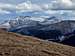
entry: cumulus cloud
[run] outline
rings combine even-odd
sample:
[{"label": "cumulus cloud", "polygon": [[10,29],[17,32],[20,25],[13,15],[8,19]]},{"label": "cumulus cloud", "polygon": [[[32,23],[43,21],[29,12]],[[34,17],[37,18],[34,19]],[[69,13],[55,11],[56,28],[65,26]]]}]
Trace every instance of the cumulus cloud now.
[{"label": "cumulus cloud", "polygon": [[11,12],[4,10],[0,9],[0,14],[10,14]]},{"label": "cumulus cloud", "polygon": [[43,11],[50,14],[53,13],[58,13],[55,11],[50,12],[52,11],[50,10],[75,10],[75,3],[71,0],[53,0],[49,3],[40,4],[34,3],[33,3],[30,1],[29,1],[19,4],[16,5],[16,10],[17,12],[21,12],[34,11]]},{"label": "cumulus cloud", "polygon": [[22,3],[17,5],[16,8],[17,11],[21,12],[34,11],[41,11],[42,10],[41,6],[37,5],[38,4],[33,4],[29,1]]},{"label": "cumulus cloud", "polygon": [[9,10],[16,10],[16,6],[11,4],[1,3],[0,4],[0,14],[10,14],[12,12]]},{"label": "cumulus cloud", "polygon": [[52,15],[56,16],[60,18],[63,17],[61,18],[65,17],[69,18],[67,19],[75,17],[75,2],[74,2],[71,0],[54,0],[50,1],[50,3],[40,3],[42,4],[33,3],[30,1],[24,2],[16,5],[16,11],[17,15],[19,12],[20,14],[23,13],[27,12],[25,13],[29,12],[27,13],[32,12],[31,14],[35,16],[35,15],[42,16],[46,16],[44,17],[48,16],[52,16]]},{"label": "cumulus cloud", "polygon": [[[61,14],[65,13],[65,11],[70,10],[75,10],[75,2],[72,1],[74,0],[53,0],[51,1],[49,2],[51,3],[43,3],[41,4],[33,3],[30,1],[24,2],[19,4],[13,5],[15,4],[10,4],[0,3],[0,7],[1,11],[6,12],[8,13],[6,14],[11,13],[10,10],[16,11],[16,13],[30,12],[34,12],[34,10],[36,15],[38,12],[39,10],[39,12],[43,12],[47,14],[51,14],[49,15],[54,14],[60,13]],[[57,11],[58,10],[60,11]],[[68,12],[67,11],[67,13],[68,13]],[[70,11],[70,13],[71,13],[71,12]],[[73,12],[73,14],[74,14],[74,13]]]},{"label": "cumulus cloud", "polygon": [[0,3],[0,8],[3,9],[16,9],[16,5],[10,4]]},{"label": "cumulus cloud", "polygon": [[69,6],[73,6],[71,5],[73,4],[71,0],[61,0],[59,1],[65,5]]},{"label": "cumulus cloud", "polygon": [[55,9],[60,10],[75,10],[75,3],[71,0],[55,0],[51,2],[52,6],[52,9],[54,9],[57,10]]}]

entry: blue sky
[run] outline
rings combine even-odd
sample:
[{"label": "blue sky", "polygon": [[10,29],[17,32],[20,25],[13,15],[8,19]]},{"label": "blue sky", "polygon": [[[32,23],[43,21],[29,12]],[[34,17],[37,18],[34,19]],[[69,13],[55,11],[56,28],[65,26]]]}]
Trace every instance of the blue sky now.
[{"label": "blue sky", "polygon": [[35,16],[53,16],[51,15],[62,17],[65,19],[75,19],[75,0],[0,0],[0,21],[6,20],[10,18],[11,19],[12,19],[16,16],[22,15],[26,16],[24,15]]}]

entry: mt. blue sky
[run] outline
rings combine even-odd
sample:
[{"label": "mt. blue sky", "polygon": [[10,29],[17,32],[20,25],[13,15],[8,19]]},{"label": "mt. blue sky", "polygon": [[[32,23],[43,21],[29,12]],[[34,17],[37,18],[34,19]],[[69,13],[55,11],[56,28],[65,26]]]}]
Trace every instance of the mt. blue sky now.
[{"label": "mt. blue sky", "polygon": [[0,21],[6,20],[10,18],[11,19],[13,19],[13,17],[22,15],[25,16],[23,15],[36,16],[53,16],[51,15],[62,17],[65,19],[75,19],[75,0],[0,0]]}]

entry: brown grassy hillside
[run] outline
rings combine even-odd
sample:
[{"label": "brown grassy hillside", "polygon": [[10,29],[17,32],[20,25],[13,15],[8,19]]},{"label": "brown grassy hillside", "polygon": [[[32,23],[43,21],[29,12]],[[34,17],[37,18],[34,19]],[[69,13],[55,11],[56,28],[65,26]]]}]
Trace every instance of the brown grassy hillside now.
[{"label": "brown grassy hillside", "polygon": [[70,46],[63,45],[51,42],[45,41],[32,37],[28,36],[24,36],[14,33],[10,33],[0,30],[0,56],[75,56],[75,48]]}]

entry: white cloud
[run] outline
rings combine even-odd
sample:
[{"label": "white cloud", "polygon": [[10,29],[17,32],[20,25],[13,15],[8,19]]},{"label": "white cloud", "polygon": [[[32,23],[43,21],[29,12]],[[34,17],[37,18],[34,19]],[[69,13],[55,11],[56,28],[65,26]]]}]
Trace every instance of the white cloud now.
[{"label": "white cloud", "polygon": [[17,5],[16,7],[16,11],[17,10],[21,12],[30,11],[38,11],[39,9],[39,11],[43,9],[38,5],[37,4],[33,4],[29,1],[26,2],[22,3]]},{"label": "white cloud", "polygon": [[49,3],[47,3],[45,4],[46,3],[42,4],[32,3],[33,2],[29,1],[19,4],[16,5],[16,11],[21,13],[22,12],[36,11],[44,11],[46,13],[51,14],[58,13],[55,11],[50,11],[53,10],[75,10],[75,3],[73,1],[69,0],[54,0]]},{"label": "white cloud", "polygon": [[71,0],[60,0],[59,2],[63,4],[68,6],[72,6],[73,4]]},{"label": "white cloud", "polygon": [[4,10],[0,9],[0,14],[10,14],[11,12]]},{"label": "white cloud", "polygon": [[10,4],[0,3],[0,9],[16,9],[16,5]]},{"label": "white cloud", "polygon": [[64,17],[65,16],[69,18],[74,17],[75,15],[75,10],[74,12],[75,8],[75,2],[74,2],[70,0],[53,0],[49,3],[45,3],[41,4],[33,3],[29,1],[22,3],[16,5],[16,12],[18,13],[29,12],[33,12],[34,15],[41,15],[39,16],[45,15],[43,16],[47,15],[45,16],[49,15],[48,16],[54,15],[60,17]]},{"label": "white cloud", "polygon": [[52,9],[58,9],[59,10],[61,9],[64,10],[62,9],[67,10],[75,10],[75,2],[74,2],[71,0],[56,0],[51,2],[52,6]]},{"label": "white cloud", "polygon": [[[62,14],[65,13],[66,10],[68,9],[68,10],[75,10],[75,2],[72,1],[72,0],[52,0],[50,3],[42,3],[42,4],[33,3],[31,1],[24,2],[19,4],[14,5],[14,4],[6,4],[6,3],[0,3],[0,13],[4,12],[3,13],[5,12],[7,14],[11,13],[10,10],[16,11],[16,13],[22,13],[22,12],[32,12],[32,11],[35,11],[35,13],[34,14],[40,13],[39,12],[43,12],[47,14],[59,14],[59,13]],[[59,10],[58,12],[57,10]],[[61,11],[62,9],[63,11]],[[73,14],[75,14],[74,12]],[[40,11],[38,12],[38,11]],[[37,11],[37,12],[36,11]],[[68,12],[67,12],[68,13]]]},{"label": "white cloud", "polygon": [[9,10],[15,10],[16,12],[16,5],[3,3],[0,3],[0,14],[10,14],[12,12]]}]

